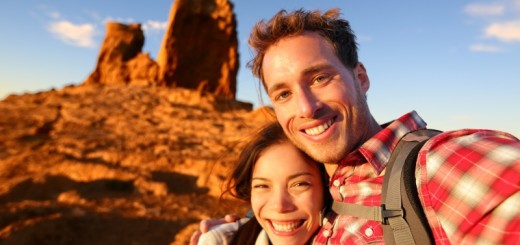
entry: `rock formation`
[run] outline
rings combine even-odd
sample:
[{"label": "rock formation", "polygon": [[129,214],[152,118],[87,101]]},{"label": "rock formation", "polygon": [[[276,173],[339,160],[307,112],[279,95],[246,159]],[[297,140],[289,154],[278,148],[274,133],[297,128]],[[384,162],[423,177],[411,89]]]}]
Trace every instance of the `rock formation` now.
[{"label": "rock formation", "polygon": [[140,24],[125,24],[112,22],[106,23],[106,36],[100,50],[96,68],[86,80],[85,84],[116,84],[165,85],[169,87],[181,87],[215,95],[222,98],[235,99],[236,87],[236,79],[239,64],[238,55],[238,45],[235,16],[233,12],[233,5],[227,0],[176,0],[172,6],[169,18],[168,27],[158,54],[157,62],[150,58],[149,54],[141,52],[144,41],[144,36]]},{"label": "rock formation", "polygon": [[186,89],[127,85],[122,84],[106,86],[81,85],[32,94],[11,95],[0,103],[0,244],[131,244],[185,244],[201,219],[221,216],[232,211],[242,215],[248,210],[247,206],[231,199],[219,201],[223,181],[240,150],[241,142],[254,132],[254,128],[273,118],[269,118],[270,109],[247,110],[241,109],[221,111],[218,99],[210,95],[201,96],[199,92]]},{"label": "rock formation", "polygon": [[226,0],[176,0],[172,8],[169,27],[165,35],[157,63],[142,51],[144,36],[140,24],[106,23],[106,33],[95,69],[82,85],[30,94],[10,95],[0,103],[0,244],[187,244],[193,231],[199,228],[199,220],[231,213],[244,214],[248,209],[247,205],[232,199],[219,199],[222,183],[240,151],[243,140],[248,138],[255,128],[274,118],[272,110],[267,107],[252,111],[252,104],[235,100],[238,63],[236,25],[231,3]]},{"label": "rock formation", "polygon": [[171,9],[168,28],[164,36],[157,60],[160,68],[159,77],[167,85],[207,91],[213,94],[227,98],[235,98],[236,88],[236,77],[238,70],[238,45],[236,29],[236,23],[232,4],[227,0],[176,0]]},{"label": "rock formation", "polygon": [[158,78],[158,67],[155,61],[151,59],[147,53],[141,53],[144,42],[144,35],[140,24],[132,24],[128,25],[109,21],[106,25],[106,35],[100,50],[96,67],[92,74],[85,81],[86,84],[137,84],[144,85],[157,84]]}]

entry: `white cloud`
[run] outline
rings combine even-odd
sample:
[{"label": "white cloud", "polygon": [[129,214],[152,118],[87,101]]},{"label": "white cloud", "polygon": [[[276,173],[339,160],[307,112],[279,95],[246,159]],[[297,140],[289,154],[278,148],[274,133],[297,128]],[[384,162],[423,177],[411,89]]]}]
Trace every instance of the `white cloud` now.
[{"label": "white cloud", "polygon": [[48,30],[56,36],[57,38],[66,43],[74,46],[85,47],[94,47],[94,42],[93,37],[95,33],[95,29],[94,25],[90,24],[75,24],[68,21],[58,21],[54,22],[51,22],[48,27]]},{"label": "white cloud", "polygon": [[470,4],[465,6],[464,11],[470,15],[475,16],[496,16],[503,15],[505,11],[505,6],[501,4],[478,4],[474,3],[476,4]]},{"label": "white cloud", "polygon": [[158,31],[165,30],[167,26],[167,22],[166,21],[162,22],[153,20],[147,20],[146,23],[143,24],[143,30],[146,31]]},{"label": "white cloud", "polygon": [[485,31],[485,36],[488,37],[496,38],[502,41],[509,42],[511,42],[520,41],[520,20],[513,20],[515,21],[493,23],[486,28]]},{"label": "white cloud", "polygon": [[474,44],[469,47],[470,51],[477,52],[499,52],[500,50],[500,48],[496,46],[491,45],[479,44]]}]

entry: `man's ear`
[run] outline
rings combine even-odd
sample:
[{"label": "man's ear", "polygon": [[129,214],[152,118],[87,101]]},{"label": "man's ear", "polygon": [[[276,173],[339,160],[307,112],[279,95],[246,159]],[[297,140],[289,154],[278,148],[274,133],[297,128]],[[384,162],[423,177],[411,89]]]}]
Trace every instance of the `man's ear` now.
[{"label": "man's ear", "polygon": [[367,93],[367,92],[369,89],[370,85],[370,81],[366,70],[363,64],[364,63],[358,62],[355,68],[354,69],[354,73],[355,77],[358,82],[363,93]]}]

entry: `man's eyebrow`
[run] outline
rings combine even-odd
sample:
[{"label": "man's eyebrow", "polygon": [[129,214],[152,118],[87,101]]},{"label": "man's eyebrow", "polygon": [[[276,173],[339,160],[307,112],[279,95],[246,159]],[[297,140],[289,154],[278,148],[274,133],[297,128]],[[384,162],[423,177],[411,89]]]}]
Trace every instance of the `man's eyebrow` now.
[{"label": "man's eyebrow", "polygon": [[[303,77],[308,76],[314,73],[324,70],[332,68],[333,66],[329,64],[319,64],[315,65],[308,67],[301,72],[301,74]],[[278,82],[267,88],[266,91],[268,95],[273,91],[275,91],[285,86],[285,83],[283,82]]]},{"label": "man's eyebrow", "polygon": [[278,82],[273,85],[267,88],[267,95],[269,95],[274,91],[276,91],[285,86],[285,83],[283,82]]},{"label": "man's eyebrow", "polygon": [[324,70],[332,68],[333,66],[327,63],[323,64],[319,64],[311,66],[303,70],[302,73],[303,76],[307,76],[310,74],[318,72]]}]

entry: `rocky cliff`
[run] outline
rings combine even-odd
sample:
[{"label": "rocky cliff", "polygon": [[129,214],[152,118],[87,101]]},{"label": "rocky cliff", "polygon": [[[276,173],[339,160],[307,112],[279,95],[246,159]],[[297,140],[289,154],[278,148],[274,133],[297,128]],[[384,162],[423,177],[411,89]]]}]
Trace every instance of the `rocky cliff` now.
[{"label": "rocky cliff", "polygon": [[240,150],[241,142],[267,120],[273,119],[265,108],[252,111],[242,108],[240,102],[219,99],[211,95],[202,95],[196,91],[178,88],[172,89],[126,85],[81,85],[33,94],[12,95],[0,102],[0,194],[0,243],[5,244],[186,244],[191,232],[198,227],[199,219],[217,217],[230,212],[244,213],[246,206],[233,200],[219,200],[222,182]]},{"label": "rocky cliff", "polygon": [[198,226],[200,220],[233,212],[244,215],[247,206],[232,199],[219,199],[222,183],[240,151],[241,144],[257,127],[274,118],[270,109],[264,107],[253,112],[251,103],[235,101],[238,60],[236,32],[236,23],[231,3],[226,0],[175,0],[167,29],[157,62],[141,51],[145,37],[139,24],[106,23],[106,31],[95,69],[83,84],[34,94],[10,95],[0,103],[0,244],[187,244],[189,237]]}]

